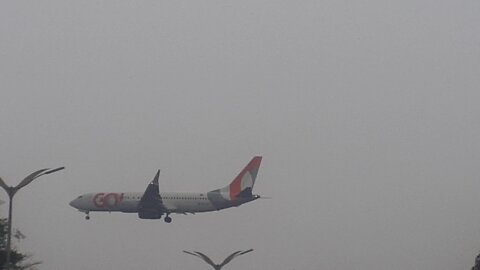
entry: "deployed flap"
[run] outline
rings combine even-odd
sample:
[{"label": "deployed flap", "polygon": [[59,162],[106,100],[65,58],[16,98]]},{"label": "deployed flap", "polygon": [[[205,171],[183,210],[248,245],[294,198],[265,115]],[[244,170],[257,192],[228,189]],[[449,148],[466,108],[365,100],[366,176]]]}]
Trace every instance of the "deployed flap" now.
[{"label": "deployed flap", "polygon": [[159,169],[156,175],[143,194],[138,206],[138,214],[140,218],[149,219],[157,219],[161,218],[162,214],[166,212],[166,210],[163,204],[161,197],[159,193],[159,181],[158,183],[160,171]]}]

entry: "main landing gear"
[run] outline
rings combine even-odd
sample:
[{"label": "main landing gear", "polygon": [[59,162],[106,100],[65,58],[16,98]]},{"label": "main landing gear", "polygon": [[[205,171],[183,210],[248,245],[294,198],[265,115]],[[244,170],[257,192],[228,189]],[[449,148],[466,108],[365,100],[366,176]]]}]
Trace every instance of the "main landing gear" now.
[{"label": "main landing gear", "polygon": [[87,220],[91,219],[90,218],[88,210],[87,212],[85,212],[86,215],[85,218]]},{"label": "main landing gear", "polygon": [[172,222],[172,218],[167,215],[166,217],[165,215],[164,221],[167,223],[171,223]]}]

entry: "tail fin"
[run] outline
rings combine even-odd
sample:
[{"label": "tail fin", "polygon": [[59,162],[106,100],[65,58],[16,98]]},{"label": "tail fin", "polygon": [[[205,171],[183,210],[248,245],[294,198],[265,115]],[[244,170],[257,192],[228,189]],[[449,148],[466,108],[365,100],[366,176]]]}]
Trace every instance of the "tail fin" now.
[{"label": "tail fin", "polygon": [[255,156],[247,165],[229,185],[221,189],[221,193],[226,197],[228,196],[231,201],[237,198],[247,198],[252,197],[252,191],[259,169],[262,158],[261,156]]}]

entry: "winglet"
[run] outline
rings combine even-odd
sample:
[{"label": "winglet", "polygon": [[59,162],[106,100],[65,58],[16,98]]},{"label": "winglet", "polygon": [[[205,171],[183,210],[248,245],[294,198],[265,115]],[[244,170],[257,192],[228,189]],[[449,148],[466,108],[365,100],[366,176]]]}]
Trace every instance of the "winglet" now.
[{"label": "winglet", "polygon": [[151,183],[151,184],[158,185],[159,185],[159,180],[160,170],[158,170],[154,178]]}]

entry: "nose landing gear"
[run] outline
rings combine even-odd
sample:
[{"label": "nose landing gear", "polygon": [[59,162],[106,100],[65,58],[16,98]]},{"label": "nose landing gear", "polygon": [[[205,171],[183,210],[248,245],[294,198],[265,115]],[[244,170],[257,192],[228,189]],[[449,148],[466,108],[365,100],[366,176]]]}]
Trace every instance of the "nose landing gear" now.
[{"label": "nose landing gear", "polygon": [[87,220],[91,219],[90,218],[88,210],[87,212],[85,212],[86,215],[85,218]]}]

